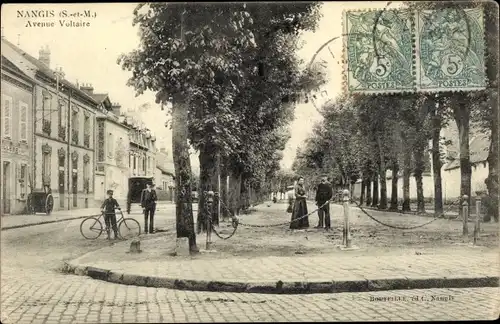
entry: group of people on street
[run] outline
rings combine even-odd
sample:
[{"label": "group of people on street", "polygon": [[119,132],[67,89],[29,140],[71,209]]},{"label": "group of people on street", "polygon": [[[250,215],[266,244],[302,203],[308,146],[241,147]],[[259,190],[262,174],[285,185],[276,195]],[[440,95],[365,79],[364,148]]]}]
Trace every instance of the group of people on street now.
[{"label": "group of people on street", "polygon": [[[291,213],[291,220],[290,229],[303,229],[309,227],[309,222],[307,205],[306,200],[306,190],[304,184],[304,177],[298,177],[296,186],[289,186],[288,189],[291,189],[287,192],[288,204],[287,212]],[[318,206],[318,223],[316,228],[324,228],[327,230],[331,230],[330,207],[329,203],[333,196],[333,192],[332,187],[326,176],[321,179],[321,183],[317,186],[315,198],[316,205]]]},{"label": "group of people on street", "polygon": [[[144,218],[144,231],[146,234],[150,233],[150,234],[154,233],[154,217],[156,209],[156,203],[158,199],[153,183],[148,183],[142,192],[141,197],[141,206],[143,210]],[[119,239],[116,217],[116,210],[121,210],[121,209],[117,201],[113,196],[113,190],[107,190],[108,198],[104,200],[103,204],[101,206],[101,210],[104,215],[107,234],[107,238],[111,240],[111,228],[114,233],[114,239]]]}]

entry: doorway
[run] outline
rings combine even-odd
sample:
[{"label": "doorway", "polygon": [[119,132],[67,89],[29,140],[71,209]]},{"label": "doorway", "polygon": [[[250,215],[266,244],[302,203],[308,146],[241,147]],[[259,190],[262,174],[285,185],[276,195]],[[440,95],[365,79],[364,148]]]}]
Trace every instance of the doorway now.
[{"label": "doorway", "polygon": [[10,186],[11,180],[9,175],[10,173],[10,162],[5,162],[3,163],[2,188],[3,205],[2,208],[3,214],[10,214]]},{"label": "doorway", "polygon": [[73,172],[72,180],[72,184],[73,202],[73,207],[77,207],[78,206],[78,202],[77,187],[78,189],[77,181],[78,177],[76,172]]},{"label": "doorway", "polygon": [[65,202],[65,170],[64,166],[65,162],[65,158],[60,156],[59,161],[59,169],[58,188],[59,196],[60,208],[64,208]]}]

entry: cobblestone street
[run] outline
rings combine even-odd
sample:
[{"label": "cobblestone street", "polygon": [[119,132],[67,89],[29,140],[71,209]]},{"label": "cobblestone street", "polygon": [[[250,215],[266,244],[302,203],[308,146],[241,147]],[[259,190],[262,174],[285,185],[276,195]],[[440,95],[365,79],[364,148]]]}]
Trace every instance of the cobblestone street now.
[{"label": "cobblestone street", "polygon": [[[1,317],[3,323],[99,323],[120,322],[131,323],[160,322],[243,322],[270,321],[364,321],[493,319],[498,317],[500,301],[499,288],[439,289],[386,291],[382,292],[286,295],[210,292],[198,292],[119,285],[91,279],[86,277],[61,274],[58,270],[62,260],[76,256],[106,245],[106,240],[85,241],[78,232],[79,220],[65,222],[29,227],[2,232]],[[157,217],[158,228],[168,228],[173,226],[173,216],[168,213],[160,213]],[[199,236],[200,245],[204,236]]]},{"label": "cobblestone street", "polygon": [[49,272],[34,272],[24,273],[16,269],[2,269],[2,323],[113,323],[176,322],[191,322],[322,321],[372,321],[435,320],[467,320],[494,319],[498,317],[499,293],[499,288],[409,290],[369,293],[316,294],[306,295],[282,295],[192,292],[150,288],[112,284],[76,276],[70,276]]}]

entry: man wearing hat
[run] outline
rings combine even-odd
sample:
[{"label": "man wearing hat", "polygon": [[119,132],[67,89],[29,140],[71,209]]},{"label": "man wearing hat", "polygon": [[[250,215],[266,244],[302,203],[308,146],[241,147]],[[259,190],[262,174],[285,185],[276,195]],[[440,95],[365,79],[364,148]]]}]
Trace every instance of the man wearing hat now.
[{"label": "man wearing hat", "polygon": [[[144,218],[145,222],[144,226],[144,230],[147,235],[149,229],[150,234],[154,232],[154,216],[156,208],[157,195],[155,190],[153,189],[154,183],[146,183],[146,189],[143,190],[141,197],[141,205],[143,209],[144,213]],[[149,228],[148,225],[148,219],[149,221]]]},{"label": "man wearing hat", "polygon": [[320,183],[317,188],[315,200],[318,207],[320,207],[318,210],[318,214],[319,220],[318,224],[316,228],[323,228],[329,230],[331,226],[330,220],[329,201],[332,199],[333,193],[331,185],[328,181],[327,176],[323,176]]},{"label": "man wearing hat", "polygon": [[102,203],[101,209],[104,214],[105,221],[107,234],[107,238],[110,239],[110,228],[112,228],[114,232],[114,238],[117,239],[119,238],[117,226],[115,208],[120,209],[119,205],[116,199],[113,198],[113,190],[107,190],[108,198],[104,200],[103,205]]}]

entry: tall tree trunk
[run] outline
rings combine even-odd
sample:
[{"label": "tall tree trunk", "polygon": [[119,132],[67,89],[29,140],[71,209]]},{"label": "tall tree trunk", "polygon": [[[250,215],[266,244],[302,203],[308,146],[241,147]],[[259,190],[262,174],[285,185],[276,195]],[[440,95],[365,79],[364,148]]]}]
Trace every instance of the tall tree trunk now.
[{"label": "tall tree trunk", "polygon": [[240,209],[242,210],[246,210],[250,207],[249,186],[247,179],[241,175],[240,180],[241,184],[240,186],[241,190],[240,195]]},{"label": "tall tree trunk", "polygon": [[372,183],[371,176],[369,173],[366,179],[366,206],[370,206],[372,202]]},{"label": "tall tree trunk", "polygon": [[373,194],[371,207],[377,207],[379,202],[379,186],[378,173],[375,172],[373,176]]},{"label": "tall tree trunk", "polygon": [[467,202],[470,207],[471,197],[471,176],[472,170],[470,162],[469,134],[470,130],[470,111],[465,99],[461,99],[461,94],[455,94],[457,97],[453,106],[454,117],[458,128],[459,135],[460,157],[461,184],[460,193],[461,196],[467,195]]},{"label": "tall tree trunk", "polygon": [[411,152],[409,142],[405,131],[401,132],[403,143],[404,150],[403,151],[403,201],[402,208],[403,212],[411,211],[410,202],[410,187],[411,165]]},{"label": "tall tree trunk", "polygon": [[229,210],[228,209],[230,204],[229,203],[229,196],[227,184],[228,171],[227,166],[227,159],[223,158],[221,162],[220,172],[221,176],[221,200],[222,202],[220,210],[221,210],[223,220],[227,220],[230,216]]},{"label": "tall tree trunk", "polygon": [[[218,150],[211,153],[215,156],[215,168],[214,172],[211,176],[211,186],[213,191],[218,193],[218,195],[222,194],[221,193],[221,189],[219,185],[220,167],[220,158],[218,155]],[[217,226],[219,225],[219,209],[220,201],[219,203],[220,196],[215,196],[214,195],[212,214],[212,223]]]},{"label": "tall tree trunk", "polygon": [[432,157],[433,179],[434,183],[434,205],[435,215],[440,215],[443,211],[443,205],[442,182],[442,178],[441,171],[442,165],[440,153],[440,133],[442,126],[442,115],[441,113],[442,109],[441,105],[444,104],[441,99],[435,102],[439,105],[439,107],[433,106],[431,110],[432,132],[432,147],[431,151]]},{"label": "tall tree trunk", "polygon": [[187,123],[188,119],[188,108],[180,101],[174,101],[172,109],[172,130],[173,134],[172,147],[175,172],[175,177],[176,188],[175,192],[176,198],[176,228],[177,238],[182,238],[187,237],[189,241],[189,249],[191,253],[195,253],[199,251],[197,247],[193,216],[191,192],[192,192],[191,181],[192,174],[190,161],[189,148],[187,141],[188,135]]},{"label": "tall tree trunk", "polygon": [[385,155],[383,150],[382,141],[379,134],[378,136],[377,134],[377,144],[379,152],[379,158],[380,162],[379,165],[380,171],[379,169],[380,189],[380,203],[378,207],[380,209],[387,209],[387,191],[386,174],[386,170]]},{"label": "tall tree trunk", "polygon": [[[216,146],[210,143],[207,143],[200,148],[199,158],[200,164],[200,186],[198,211],[197,224],[197,233],[206,232],[207,211],[205,210],[205,206],[206,192],[211,191],[215,191],[218,189],[213,186],[213,178],[216,173],[216,158],[212,152],[216,152]],[[212,209],[212,216],[213,214],[213,208]]]},{"label": "tall tree trunk", "polygon": [[364,203],[366,183],[366,177],[367,176],[363,175],[361,185],[360,201],[360,205],[362,205]]},{"label": "tall tree trunk", "polygon": [[390,210],[393,211],[397,211],[398,209],[398,178],[399,166],[398,161],[394,159],[392,162],[392,180],[391,185],[392,183],[391,189],[391,199]]},{"label": "tall tree trunk", "polygon": [[230,170],[229,191],[228,195],[229,197],[229,207],[233,215],[239,215],[241,207],[241,173],[237,170]]},{"label": "tall tree trunk", "polygon": [[486,207],[486,213],[485,220],[488,221],[493,217],[497,223],[499,220],[499,192],[498,169],[498,157],[499,151],[498,144],[499,146],[498,131],[498,117],[497,117],[491,128],[491,139],[488,158],[487,157],[489,172],[489,174],[485,182],[488,192],[488,202],[485,207]]},{"label": "tall tree trunk", "polygon": [[417,213],[425,213],[425,205],[423,189],[423,173],[425,168],[425,164],[424,160],[425,156],[425,143],[417,142],[415,146],[414,156],[415,162],[414,175],[416,182],[417,204]]},{"label": "tall tree trunk", "polygon": [[486,39],[488,56],[486,60],[486,69],[489,82],[489,89],[486,90],[490,101],[491,113],[490,119],[491,139],[489,154],[487,159],[488,163],[489,173],[488,177],[485,182],[488,190],[488,204],[486,205],[487,217],[494,217],[495,221],[499,222],[499,189],[498,166],[499,144],[499,133],[498,124],[499,120],[498,97],[498,69],[499,53],[498,49],[499,45],[499,13],[498,9],[493,2],[485,2],[485,17]]}]

